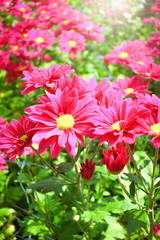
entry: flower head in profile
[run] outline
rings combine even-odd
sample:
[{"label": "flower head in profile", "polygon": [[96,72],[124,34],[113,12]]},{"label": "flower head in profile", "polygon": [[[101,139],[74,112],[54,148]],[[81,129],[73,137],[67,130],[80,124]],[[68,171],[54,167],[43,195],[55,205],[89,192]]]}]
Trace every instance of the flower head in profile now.
[{"label": "flower head in profile", "polygon": [[52,159],[56,157],[60,152],[64,144],[67,152],[73,157],[76,155],[77,145],[77,139],[81,145],[85,147],[82,136],[93,137],[93,125],[90,120],[96,113],[96,107],[97,109],[96,101],[93,97],[89,96],[79,99],[78,93],[76,88],[74,88],[69,92],[67,87],[62,91],[59,89],[56,90],[55,94],[52,94],[46,91],[46,95],[41,97],[39,103],[26,109],[29,114],[29,119],[39,124],[36,128],[36,133],[33,139],[34,142],[39,142],[39,147],[38,152],[41,153],[51,145],[50,151]]},{"label": "flower head in profile", "polygon": [[6,127],[6,120],[2,117],[0,117],[0,133],[2,130],[3,129]]},{"label": "flower head in profile", "polygon": [[109,172],[113,174],[117,174],[121,172],[129,160],[129,154],[127,157],[127,151],[126,146],[123,146],[122,143],[117,143],[116,149],[115,147],[112,147],[112,149],[109,149],[107,153],[105,149],[103,149],[103,153],[104,159],[101,160],[101,164],[105,164]]},{"label": "flower head in profile", "polygon": [[23,73],[25,77],[21,79],[24,82],[20,83],[22,85],[20,89],[25,88],[22,92],[22,94],[27,94],[35,90],[35,89],[43,87],[48,88],[54,88],[56,83],[63,80],[65,75],[68,75],[74,72],[74,70],[69,68],[72,66],[64,64],[61,66],[58,64],[54,63],[49,69],[44,68],[40,69],[36,68],[38,67],[33,67],[33,72],[31,73],[28,71],[23,71]]},{"label": "flower head in profile", "polygon": [[82,178],[86,179],[84,180],[89,180],[93,176],[95,168],[95,161],[93,164],[92,159],[90,160],[86,159],[85,162],[86,163],[80,163],[81,167],[81,170],[80,168]]},{"label": "flower head in profile", "polygon": [[1,149],[3,154],[4,153],[6,157],[10,157],[10,162],[14,161],[17,156],[21,157],[22,153],[23,154],[25,146],[26,147],[30,147],[32,144],[32,138],[34,134],[34,131],[30,131],[35,127],[36,124],[32,122],[24,115],[22,115],[19,121],[13,119],[10,124],[7,124],[5,128],[2,131],[0,135],[0,151]]}]

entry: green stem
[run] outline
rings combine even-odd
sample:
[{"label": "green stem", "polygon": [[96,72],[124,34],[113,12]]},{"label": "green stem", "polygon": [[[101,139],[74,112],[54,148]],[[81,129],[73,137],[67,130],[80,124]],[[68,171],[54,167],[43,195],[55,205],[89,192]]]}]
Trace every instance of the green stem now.
[{"label": "green stem", "polygon": [[57,174],[60,178],[61,177],[72,184],[75,184],[75,182],[74,182],[69,179],[64,175],[56,172],[56,170],[45,161],[38,152],[32,145],[31,148],[36,154],[42,162],[43,164],[47,166],[47,167],[53,171],[53,173]]},{"label": "green stem", "polygon": [[117,177],[122,189],[126,194],[134,203],[143,208],[146,209],[146,207],[138,202],[137,202],[135,198],[131,196],[127,190],[122,182],[122,180],[119,174],[117,174]]},{"label": "green stem", "polygon": [[99,150],[101,146],[98,146],[92,156],[91,159],[95,159],[94,158]]},{"label": "green stem", "polygon": [[159,148],[158,148],[156,149],[155,150],[155,157],[153,167],[153,172],[151,182],[151,188],[149,196],[149,213],[151,221],[150,228],[149,236],[148,239],[151,240],[152,240],[153,236],[153,232],[154,218],[154,200],[155,196],[153,196],[154,192],[154,185],[155,177],[157,162],[158,162]]},{"label": "green stem", "polygon": [[143,186],[145,191],[147,195],[149,195],[149,191],[147,189],[141,174],[137,166],[135,159],[134,159],[132,151],[129,145],[130,144],[125,143],[125,144],[130,155],[132,161],[135,169],[137,173],[137,174],[139,177]]},{"label": "green stem", "polygon": [[160,188],[158,188],[158,189],[153,197],[153,200],[155,200],[155,199],[160,192]]},{"label": "green stem", "polygon": [[90,180],[86,181],[88,182],[88,192],[87,203],[89,203],[90,195]]}]

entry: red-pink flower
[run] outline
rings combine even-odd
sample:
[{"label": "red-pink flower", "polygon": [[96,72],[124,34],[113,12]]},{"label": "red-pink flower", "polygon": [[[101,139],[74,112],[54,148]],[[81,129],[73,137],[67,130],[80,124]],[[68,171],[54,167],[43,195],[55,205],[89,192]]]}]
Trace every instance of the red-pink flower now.
[{"label": "red-pink flower", "polygon": [[158,224],[154,224],[153,229],[153,233],[154,233],[156,237],[160,237],[160,226]]},{"label": "red-pink flower", "polygon": [[6,157],[10,157],[10,162],[14,161],[17,155],[18,155],[20,158],[24,151],[25,146],[26,147],[30,147],[32,144],[32,138],[34,134],[34,131],[30,131],[36,126],[36,124],[32,122],[24,115],[22,115],[19,121],[13,119],[10,124],[7,124],[5,128],[2,131],[0,135],[0,151],[1,149],[3,154],[4,152]]},{"label": "red-pink flower", "polygon": [[109,149],[107,153],[105,149],[103,149],[103,151],[104,159],[101,160],[101,164],[105,164],[109,172],[113,174],[117,174],[121,172],[127,163],[129,159],[130,156],[128,155],[127,157],[127,151],[126,147],[121,144],[123,143],[117,143],[116,149],[115,147],[112,147],[112,149]]},{"label": "red-pink flower", "polygon": [[120,79],[117,81],[112,82],[111,84],[114,89],[118,91],[121,91],[124,96],[133,95],[138,97],[140,95],[138,94],[143,94],[147,92],[150,92],[145,88],[148,86],[149,82],[147,81],[142,81],[141,77],[134,76],[131,78],[127,77],[124,79]]},{"label": "red-pink flower", "polygon": [[146,108],[142,107],[140,109],[135,105],[133,104],[131,99],[127,98],[129,99],[121,100],[113,102],[113,106],[108,108],[102,107],[99,108],[99,115],[97,119],[98,120],[93,120],[93,123],[97,126],[94,132],[95,136],[95,138],[101,138],[99,144],[99,145],[103,144],[107,139],[108,141],[109,146],[112,146],[119,142],[123,141],[129,144],[135,143],[134,142],[137,135],[137,128],[139,128],[139,126],[137,123],[137,118],[142,118],[149,114],[149,112]]},{"label": "red-pink flower", "polygon": [[154,64],[156,63],[146,62],[145,64],[139,63],[138,62],[134,70],[136,73],[142,75],[144,78],[151,79],[158,81],[159,81],[160,77],[160,65]]},{"label": "red-pink flower", "polygon": [[85,162],[86,163],[80,163],[80,164],[82,168],[80,169],[82,178],[85,178],[83,179],[87,180],[91,179],[94,173],[95,167],[95,161],[93,164],[92,159],[90,160],[86,159]]},{"label": "red-pink flower", "polygon": [[36,68],[38,67],[33,67],[33,72],[31,73],[27,71],[23,71],[23,73],[25,77],[21,79],[24,82],[20,83],[22,85],[20,89],[25,88],[22,92],[22,94],[27,94],[35,90],[35,89],[43,87],[48,88],[53,88],[55,87],[55,83],[59,81],[63,81],[65,75],[68,75],[74,72],[74,70],[70,69],[72,67],[69,65],[65,65],[65,64],[61,66],[58,64],[54,63],[49,69],[44,68],[40,69]]},{"label": "red-pink flower", "polygon": [[76,32],[64,31],[60,36],[60,38],[59,42],[60,42],[59,46],[61,47],[61,51],[66,52],[68,52],[69,53],[71,57],[75,57],[76,56],[78,52],[83,51],[86,45],[85,40],[85,39],[81,34]]},{"label": "red-pink flower", "polygon": [[1,154],[1,150],[0,153],[0,171],[3,171],[8,169],[3,165],[7,165],[6,161],[5,160],[6,156]]},{"label": "red-pink flower", "polygon": [[62,91],[57,88],[55,95],[52,94],[46,91],[46,96],[41,96],[39,104],[30,107],[25,110],[29,113],[29,119],[39,124],[36,128],[37,131],[33,139],[33,142],[40,141],[38,152],[41,153],[51,145],[50,152],[51,150],[51,158],[55,158],[60,152],[64,144],[68,153],[73,157],[76,155],[77,139],[81,145],[85,147],[82,136],[93,137],[93,126],[90,119],[94,117],[97,106],[96,104],[96,100],[89,96],[84,97],[83,99],[79,99],[76,87],[69,91],[67,87]]}]

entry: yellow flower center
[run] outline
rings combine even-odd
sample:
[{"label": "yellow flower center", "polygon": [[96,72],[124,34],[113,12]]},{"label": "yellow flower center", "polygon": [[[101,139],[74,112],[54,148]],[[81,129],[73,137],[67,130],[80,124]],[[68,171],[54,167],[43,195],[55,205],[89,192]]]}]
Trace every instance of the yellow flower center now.
[{"label": "yellow flower center", "polygon": [[151,74],[150,73],[146,73],[147,77],[151,78],[150,77]]},{"label": "yellow flower center", "polygon": [[51,16],[46,16],[46,19],[49,19],[50,17]]},{"label": "yellow flower center", "polygon": [[25,13],[24,18],[27,19],[28,17],[27,13],[26,15]]},{"label": "yellow flower center", "polygon": [[125,91],[125,93],[129,94],[135,91],[134,90],[133,88],[127,88],[123,91]]},{"label": "yellow flower center", "polygon": [[12,50],[17,51],[19,47],[17,45],[12,48],[14,49]]},{"label": "yellow flower center", "polygon": [[68,42],[68,45],[71,47],[75,47],[77,43],[73,40],[72,40]]},{"label": "yellow flower center", "polygon": [[23,35],[24,38],[27,38],[28,36],[25,32]]},{"label": "yellow flower center", "polygon": [[57,123],[57,127],[62,130],[62,129],[65,130],[69,129],[69,128],[74,126],[75,121],[72,115],[68,114],[63,114],[65,115],[61,115],[60,118],[59,116],[56,122]]},{"label": "yellow flower center", "polygon": [[34,40],[38,43],[43,43],[44,41],[45,40],[41,37],[39,37]]},{"label": "yellow flower center", "polygon": [[57,3],[53,3],[53,5],[51,6],[56,7],[57,5]]},{"label": "yellow flower center", "polygon": [[86,27],[87,32],[88,31],[92,31],[92,28],[90,27]]},{"label": "yellow flower center", "polygon": [[17,70],[22,71],[26,68],[22,66],[22,67],[17,68],[19,69]]},{"label": "yellow flower center", "polygon": [[66,12],[61,13],[64,15],[66,15]]},{"label": "yellow flower center", "polygon": [[11,29],[7,28],[6,27],[5,32],[9,32],[9,30]]},{"label": "yellow flower center", "polygon": [[25,12],[27,10],[24,8],[20,8],[21,13],[22,12]]},{"label": "yellow flower center", "polygon": [[43,10],[42,9],[41,14],[43,14],[47,11]]},{"label": "yellow flower center", "polygon": [[128,53],[126,52],[122,52],[118,55],[122,58],[127,58],[128,57]]},{"label": "yellow flower center", "polygon": [[77,16],[76,21],[79,21],[81,19],[78,17]]},{"label": "yellow flower center", "polygon": [[67,24],[70,23],[70,22],[71,21],[67,20],[62,21]]},{"label": "yellow flower center", "polygon": [[160,123],[156,123],[158,124],[153,124],[151,127],[151,131],[152,133],[157,135],[159,138],[160,134]]},{"label": "yellow flower center", "polygon": [[119,123],[122,122],[124,122],[124,120],[120,120],[122,121],[118,121],[113,124],[112,125],[112,130],[115,130],[120,131],[120,127]]},{"label": "yellow flower center", "polygon": [[144,62],[140,61],[138,61],[139,64],[144,65],[145,65]]},{"label": "yellow flower center", "polygon": [[75,32],[75,30],[73,29],[71,29],[70,32]]}]

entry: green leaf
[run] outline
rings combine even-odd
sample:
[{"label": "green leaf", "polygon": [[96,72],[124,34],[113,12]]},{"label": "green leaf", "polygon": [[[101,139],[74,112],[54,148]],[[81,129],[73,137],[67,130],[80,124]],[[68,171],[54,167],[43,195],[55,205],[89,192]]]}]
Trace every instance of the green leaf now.
[{"label": "green leaf", "polygon": [[51,178],[39,181],[28,186],[27,188],[30,189],[34,189],[38,190],[41,189],[43,193],[52,192],[50,191],[55,191],[56,195],[57,194],[63,191],[62,188],[62,186],[68,184],[66,181],[58,179],[57,177],[53,177]]},{"label": "green leaf", "polygon": [[130,194],[133,198],[135,194],[135,184],[133,180],[130,185]]},{"label": "green leaf", "polygon": [[120,239],[124,239],[125,235],[125,229],[117,222],[113,222],[115,223],[109,224],[109,225],[105,234],[104,233],[105,237],[104,240],[113,240]]},{"label": "green leaf", "polygon": [[124,173],[129,179],[130,181],[136,183],[134,184],[138,184],[142,185],[141,181],[136,175],[132,174]]},{"label": "green leaf", "polygon": [[15,212],[15,210],[11,208],[1,208],[0,211],[0,217],[7,216],[8,216]]},{"label": "green leaf", "polygon": [[56,172],[61,173],[65,172],[66,170],[70,171],[73,167],[73,164],[69,162],[62,162],[64,163],[60,163],[56,169]]}]

